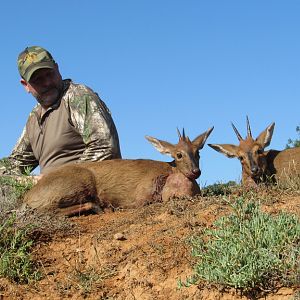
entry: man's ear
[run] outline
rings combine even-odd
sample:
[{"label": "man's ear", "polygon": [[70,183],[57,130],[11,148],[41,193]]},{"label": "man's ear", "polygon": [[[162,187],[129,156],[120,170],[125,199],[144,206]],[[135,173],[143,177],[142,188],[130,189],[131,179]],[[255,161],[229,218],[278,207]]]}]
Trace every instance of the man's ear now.
[{"label": "man's ear", "polygon": [[26,81],[22,78],[20,81],[20,82],[28,93],[30,92],[29,89],[27,81]]}]

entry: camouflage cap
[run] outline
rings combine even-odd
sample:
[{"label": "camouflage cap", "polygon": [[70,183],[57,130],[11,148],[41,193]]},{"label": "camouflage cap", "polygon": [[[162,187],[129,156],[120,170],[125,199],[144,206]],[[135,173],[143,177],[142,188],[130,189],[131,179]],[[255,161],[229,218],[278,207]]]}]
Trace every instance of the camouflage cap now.
[{"label": "camouflage cap", "polygon": [[23,51],[19,54],[17,63],[19,72],[22,78],[26,80],[28,82],[35,71],[42,68],[54,68],[55,66],[55,61],[52,56],[48,51],[41,47],[37,46],[30,46],[32,47],[28,47]]}]

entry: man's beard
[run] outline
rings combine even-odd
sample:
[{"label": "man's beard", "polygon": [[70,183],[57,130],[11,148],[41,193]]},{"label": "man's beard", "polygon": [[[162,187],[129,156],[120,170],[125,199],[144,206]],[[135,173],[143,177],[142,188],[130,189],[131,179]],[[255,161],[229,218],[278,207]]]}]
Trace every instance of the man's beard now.
[{"label": "man's beard", "polygon": [[59,98],[60,94],[60,90],[56,87],[52,87],[50,88],[42,93],[42,94],[37,93],[33,93],[33,95],[41,105],[43,107],[47,108],[51,106],[57,102]]}]

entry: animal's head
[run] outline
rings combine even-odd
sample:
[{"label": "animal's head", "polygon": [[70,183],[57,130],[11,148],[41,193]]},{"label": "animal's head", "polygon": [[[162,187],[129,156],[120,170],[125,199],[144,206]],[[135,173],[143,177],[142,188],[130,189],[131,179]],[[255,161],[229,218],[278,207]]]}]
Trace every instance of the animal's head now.
[{"label": "animal's head", "polygon": [[199,166],[199,158],[200,160],[199,150],[202,149],[208,137],[214,128],[212,127],[205,132],[198,136],[191,142],[188,136],[185,136],[184,129],[182,134],[182,136],[178,130],[179,142],[175,145],[165,141],[159,140],[150,136],[146,136],[147,140],[151,142],[154,147],[161,153],[171,155],[176,165],[176,168],[188,178],[193,180],[199,177],[201,173]]},{"label": "animal's head", "polygon": [[256,139],[253,139],[250,126],[248,116],[247,119],[247,135],[246,139],[243,139],[238,131],[232,123],[232,126],[237,136],[239,141],[239,145],[225,144],[209,144],[210,147],[219,152],[230,158],[236,157],[240,160],[242,167],[242,180],[244,184],[250,183],[251,181],[257,183],[260,181],[263,175],[266,175],[267,171],[267,164],[266,155],[264,152],[264,148],[270,144],[272,137],[275,124],[274,122],[266,128]]}]

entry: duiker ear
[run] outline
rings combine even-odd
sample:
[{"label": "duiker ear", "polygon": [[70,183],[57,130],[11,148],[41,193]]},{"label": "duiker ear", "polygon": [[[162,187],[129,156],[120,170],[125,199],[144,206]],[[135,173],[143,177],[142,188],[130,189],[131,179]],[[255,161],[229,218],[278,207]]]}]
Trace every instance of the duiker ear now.
[{"label": "duiker ear", "polygon": [[214,128],[215,127],[212,127],[207,130],[207,131],[200,135],[195,138],[192,142],[193,145],[197,147],[198,150],[202,149],[208,137]]},{"label": "duiker ear", "polygon": [[274,122],[266,128],[256,139],[256,140],[263,148],[268,147],[271,141],[275,124]]},{"label": "duiker ear", "polygon": [[144,137],[159,151],[159,152],[163,154],[167,154],[171,155],[172,152],[175,147],[174,145],[165,141],[159,140],[153,137],[147,136]]},{"label": "duiker ear", "polygon": [[239,147],[231,144],[208,144],[208,146],[230,158],[237,157],[238,157],[238,151]]}]

